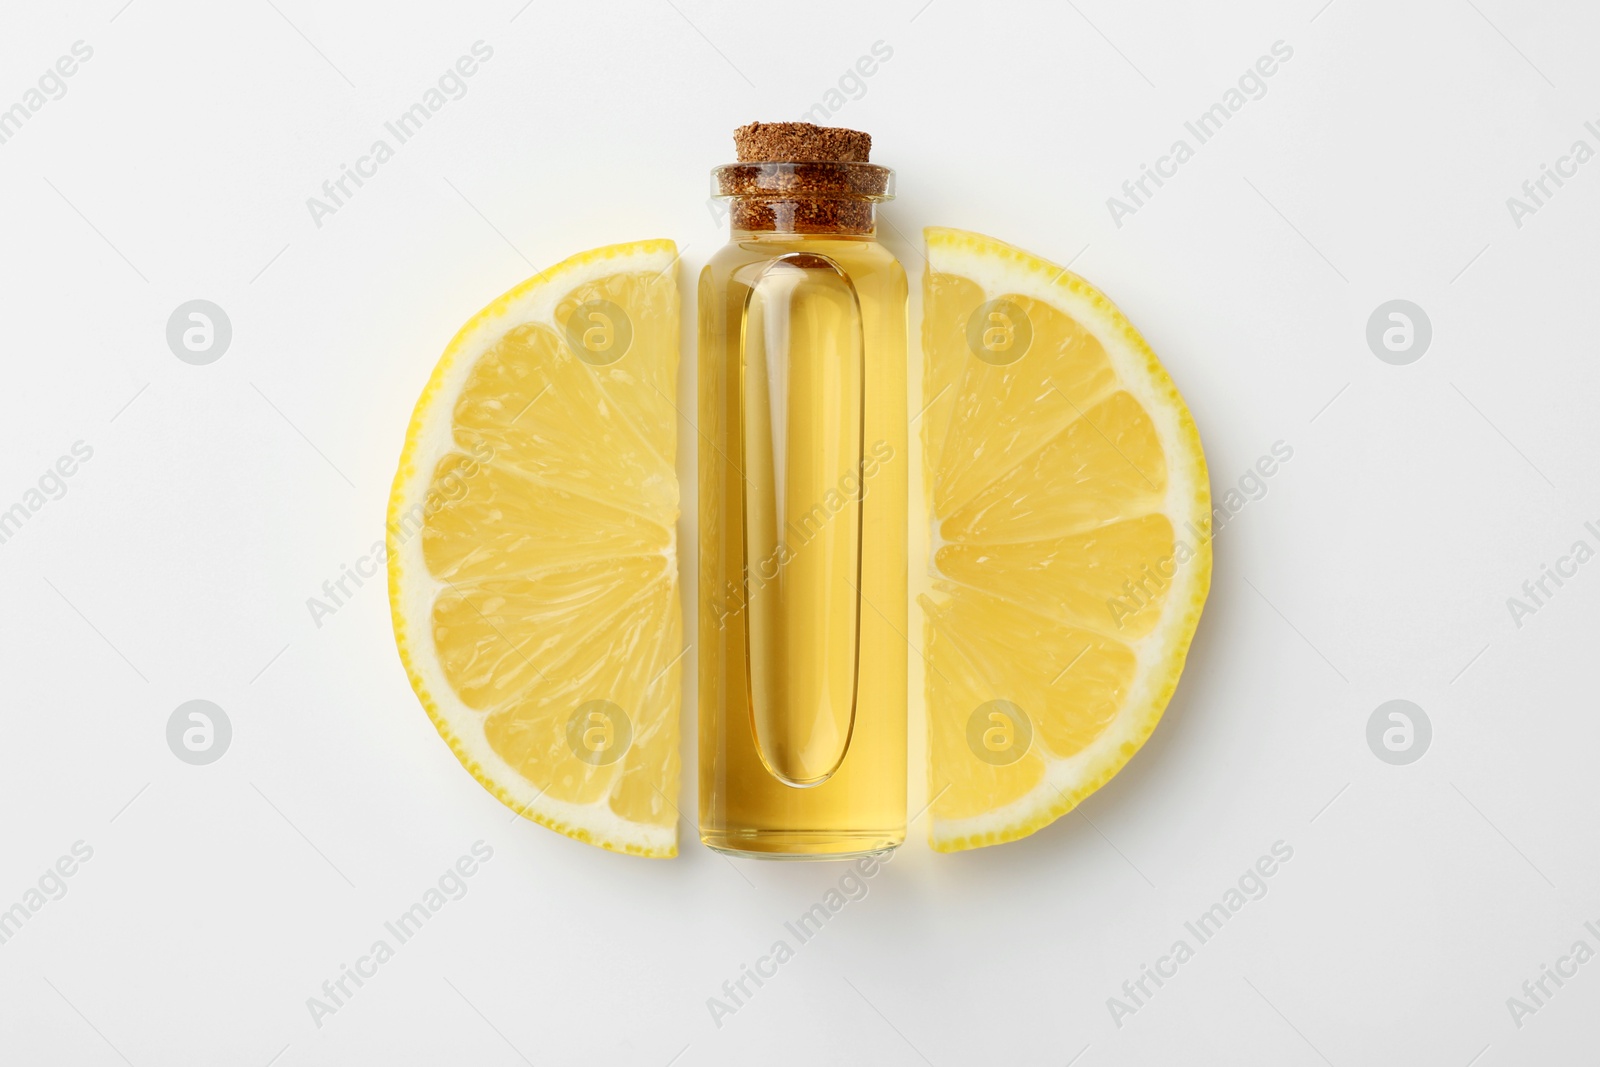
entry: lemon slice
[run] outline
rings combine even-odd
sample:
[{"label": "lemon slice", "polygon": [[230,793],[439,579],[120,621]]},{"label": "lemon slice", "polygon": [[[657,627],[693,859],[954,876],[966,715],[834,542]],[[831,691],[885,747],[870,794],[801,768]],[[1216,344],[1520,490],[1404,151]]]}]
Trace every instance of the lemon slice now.
[{"label": "lemon slice", "polygon": [[944,852],[1016,840],[1054,821],[1113,776],[1152,733],[1175,687],[1211,581],[1210,497],[1201,442],[1183,400],[1146,342],[1103,294],[1065,269],[980,234],[929,228],[924,293],[924,475],[931,517],[929,590],[918,598],[925,611],[924,668],[930,750],[931,844]]},{"label": "lemon slice", "polygon": [[680,508],[675,466],[679,302],[671,241],[651,241],[600,248],[568,259],[505,293],[468,322],[447,347],[415,408],[389,502],[387,539],[391,609],[400,655],[419,699],[461,763],[499,800],[539,824],[608,849],[649,856],[675,855],[682,633],[674,531]]}]

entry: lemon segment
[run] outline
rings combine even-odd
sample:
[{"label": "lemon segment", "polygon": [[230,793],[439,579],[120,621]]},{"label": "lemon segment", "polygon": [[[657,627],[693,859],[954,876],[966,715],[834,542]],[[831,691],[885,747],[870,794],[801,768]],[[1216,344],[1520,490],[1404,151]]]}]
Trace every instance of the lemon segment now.
[{"label": "lemon segment", "polygon": [[1051,823],[1112,777],[1152,733],[1176,685],[1211,581],[1210,498],[1204,457],[1194,422],[1170,378],[1141,336],[1105,296],[1080,277],[1021,250],[976,233],[935,228],[925,231],[929,267],[924,278],[924,411],[921,427],[925,490],[931,513],[929,575],[923,595],[925,696],[929,737],[930,839],[935,849],[951,851],[1015,840]]},{"label": "lemon segment", "polygon": [[388,549],[391,608],[399,652],[414,689],[452,751],[482,785],[513,810],[566,835],[616,851],[649,856],[674,856],[683,639],[677,565],[676,395],[679,303],[672,242],[650,241],[586,251],[524,282],[475,315],[447,347],[415,408],[389,502]]}]

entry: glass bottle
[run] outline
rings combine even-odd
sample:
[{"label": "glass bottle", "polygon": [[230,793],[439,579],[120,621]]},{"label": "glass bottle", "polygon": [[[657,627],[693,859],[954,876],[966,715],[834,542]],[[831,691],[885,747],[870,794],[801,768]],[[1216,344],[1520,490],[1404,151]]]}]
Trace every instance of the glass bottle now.
[{"label": "glass bottle", "polygon": [[892,197],[892,172],[852,150],[833,158],[816,144],[817,127],[765,126],[767,156],[726,165],[713,170],[713,194],[729,207],[731,239],[706,265],[699,280],[700,579],[699,614],[699,811],[701,840],[717,850],[776,858],[838,858],[889,850],[904,841],[906,814],[906,372],[907,284],[902,266],[875,238],[875,205]]}]

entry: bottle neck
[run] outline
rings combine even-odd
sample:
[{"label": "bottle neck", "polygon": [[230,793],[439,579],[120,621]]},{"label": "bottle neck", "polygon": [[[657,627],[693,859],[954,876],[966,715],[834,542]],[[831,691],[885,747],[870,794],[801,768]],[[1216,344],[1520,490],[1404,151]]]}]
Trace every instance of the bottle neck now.
[{"label": "bottle neck", "polygon": [[733,197],[729,204],[729,227],[734,234],[774,234],[871,237],[875,235],[875,204],[869,201],[804,197]]},{"label": "bottle neck", "polygon": [[808,235],[871,236],[875,234],[875,212],[877,203],[893,198],[893,171],[871,163],[817,161],[813,162],[749,162],[729,164],[713,170],[712,195],[729,203],[730,228],[736,233],[772,233]]}]

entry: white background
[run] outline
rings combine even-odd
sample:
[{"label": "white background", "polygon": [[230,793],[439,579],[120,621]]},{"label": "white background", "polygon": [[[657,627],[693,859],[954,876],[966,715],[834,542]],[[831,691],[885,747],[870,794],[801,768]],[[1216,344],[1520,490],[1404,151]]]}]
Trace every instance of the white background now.
[{"label": "white background", "polygon": [[[1518,1028],[1505,1002],[1600,920],[1594,658],[1600,563],[1588,564],[1518,628],[1505,602],[1600,520],[1593,327],[1600,164],[1592,161],[1518,228],[1505,202],[1600,118],[1594,8],[1488,0],[1183,3],[731,2],[366,4],[102,0],[9,6],[0,18],[0,108],[13,104],[79,39],[94,55],[0,150],[1,509],[17,502],[80,439],[94,454],[0,551],[1,753],[0,909],[12,905],[80,839],[94,855],[0,952],[0,1061],[23,1064],[679,1063],[1478,1065],[1572,1063],[1595,1056],[1600,962],[1589,962]],[[417,705],[398,662],[378,581],[317,626],[306,603],[381,536],[385,500],[412,403],[449,336],[475,309],[535,269],[604,242],[671,236],[685,249],[685,282],[724,238],[706,208],[706,170],[729,158],[734,125],[806,112],[879,40],[893,53],[831,121],[868,130],[901,184],[884,232],[915,275],[921,225],[978,229],[1072,266],[1111,294],[1163,357],[1199,423],[1218,496],[1281,440],[1295,453],[1217,538],[1214,588],[1179,692],[1145,751],[1081,810],[1023,842],[946,858],[913,842],[735,1015],[716,1026],[706,1005],[839,878],[838,866],[731,863],[693,842],[671,863],[620,858],[514,820],[458,766]],[[495,854],[452,902],[319,1029],[305,1003],[480,838]],[[479,39],[495,50],[467,87],[320,228],[305,204]],[[1295,852],[1254,900],[1120,1028],[1106,1005],[1279,839]],[[1105,203],[1281,39],[1294,56],[1143,208],[1116,227]],[[166,747],[168,715],[195,697],[223,706],[235,733],[221,762],[189,767]],[[1366,347],[1367,316],[1392,297],[1424,307],[1435,336],[1420,362],[1391,367]],[[1435,737],[1419,763],[1390,767],[1367,749],[1368,715],[1396,697],[1425,708]],[[167,349],[166,318],[193,297],[222,305],[235,335],[219,362],[191,367]],[[684,544],[693,545],[695,433],[683,425]],[[693,811],[692,752],[680,804]]]}]

